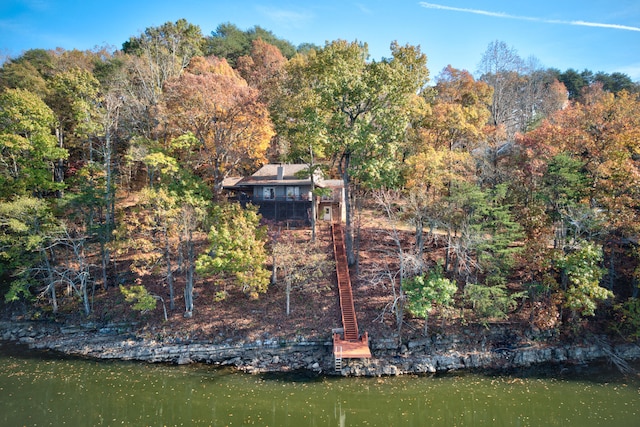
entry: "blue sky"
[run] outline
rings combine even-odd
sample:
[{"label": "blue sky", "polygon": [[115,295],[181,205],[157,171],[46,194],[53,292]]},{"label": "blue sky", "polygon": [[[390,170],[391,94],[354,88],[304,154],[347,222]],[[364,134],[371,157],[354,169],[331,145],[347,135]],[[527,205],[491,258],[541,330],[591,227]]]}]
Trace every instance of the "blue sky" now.
[{"label": "blue sky", "polygon": [[155,1],[117,0],[104,1],[44,0],[2,0],[0,7],[0,56],[19,56],[24,50],[35,48],[91,49],[97,46],[109,45],[119,48],[130,36],[138,34],[146,28],[183,18],[199,26],[206,36],[222,23],[231,22],[243,30],[258,25],[297,45],[306,41],[320,45],[335,39],[356,40],[368,43],[372,59],[389,56],[389,44],[395,40],[402,44],[420,45],[427,58],[433,78],[448,64],[474,73],[482,56],[490,42],[499,40],[516,49],[521,58],[536,57],[542,66],[555,68],[627,73],[634,81],[640,81],[640,0],[548,0],[526,1],[500,0],[434,0],[427,2],[410,0],[326,0],[313,2],[302,0],[255,0]]}]

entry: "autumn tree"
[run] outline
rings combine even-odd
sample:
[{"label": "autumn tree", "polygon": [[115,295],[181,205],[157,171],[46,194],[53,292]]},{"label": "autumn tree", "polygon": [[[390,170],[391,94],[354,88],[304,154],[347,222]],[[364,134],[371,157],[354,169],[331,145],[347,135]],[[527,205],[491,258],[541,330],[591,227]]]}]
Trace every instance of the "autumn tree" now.
[{"label": "autumn tree", "polygon": [[175,283],[179,273],[184,274],[185,313],[189,317],[193,310],[193,289],[195,281],[196,240],[202,238],[206,214],[210,205],[211,193],[201,179],[191,173],[188,163],[179,162],[177,157],[182,150],[190,150],[197,141],[190,134],[172,140],[166,149],[158,143],[146,142],[150,150],[141,160],[148,171],[149,181],[148,185],[140,191],[137,204],[127,210],[126,215],[122,212],[122,218],[116,232],[114,247],[118,255],[128,254],[133,257],[132,270],[141,277],[154,272],[163,271],[162,275],[168,288],[170,308],[175,310]]},{"label": "autumn tree", "polygon": [[639,127],[638,118],[639,105],[637,97],[624,91],[617,95],[604,91],[595,83],[583,92],[582,100],[557,113],[535,130],[522,138],[521,144],[529,153],[528,167],[548,175],[546,191],[556,191],[560,201],[564,199],[570,201],[571,205],[566,204],[555,216],[562,219],[558,245],[568,246],[578,239],[586,239],[602,244],[607,255],[605,262],[609,269],[606,282],[608,288],[613,289],[621,250],[624,241],[637,233],[637,223],[638,131]]},{"label": "autumn tree", "polygon": [[129,75],[128,84],[130,93],[134,96],[127,102],[131,104],[131,112],[136,118],[131,122],[136,126],[136,130],[146,137],[152,137],[151,133],[154,128],[153,119],[151,113],[160,100],[165,82],[173,78],[180,76],[189,64],[192,57],[201,55],[201,46],[203,39],[200,28],[183,19],[179,19],[175,23],[167,22],[158,27],[148,27],[139,35],[131,38],[123,44],[123,52],[129,55],[124,63]]},{"label": "autumn tree", "polygon": [[259,90],[264,103],[268,102],[274,90],[273,86],[277,84],[284,72],[284,66],[287,61],[278,48],[260,39],[256,39],[252,43],[250,55],[242,56],[238,58],[237,69],[248,85]]},{"label": "autumn tree", "polygon": [[166,81],[181,74],[188,65],[192,57],[201,54],[202,33],[199,27],[190,23],[184,19],[179,19],[174,23],[168,22],[158,27],[148,27],[141,35],[131,38],[123,44],[123,52],[143,57],[147,68],[145,73],[140,75],[150,78],[148,82],[152,85],[149,90],[159,92]]},{"label": "autumn tree", "polygon": [[416,253],[421,257],[424,250],[424,229],[428,228],[429,236],[433,237],[435,230],[439,228],[445,228],[449,232],[453,232],[455,228],[446,226],[451,223],[450,216],[450,199],[452,184],[461,181],[470,181],[473,177],[474,167],[473,160],[468,152],[457,149],[452,151],[448,147],[442,148],[434,148],[428,145],[406,160],[405,191],[404,218],[415,227],[415,245]]},{"label": "autumn tree", "polygon": [[471,151],[484,136],[483,131],[488,122],[490,115],[488,106],[491,102],[492,90],[487,83],[475,80],[469,72],[448,66],[436,78],[435,94],[431,103],[431,113],[420,127],[422,143],[427,144],[435,148],[445,147],[451,150],[458,148]]},{"label": "autumn tree", "polygon": [[226,61],[213,58],[194,58],[190,67],[183,75],[166,83],[160,117],[168,135],[175,137],[188,133],[193,134],[199,143],[191,154],[194,169],[211,183],[216,195],[221,191],[223,179],[233,172],[240,172],[254,167],[263,160],[273,132],[267,109],[258,99],[258,91],[252,88],[229,67]]},{"label": "autumn tree", "polygon": [[519,76],[524,64],[522,59],[514,48],[508,46],[504,42],[496,40],[490,43],[482,57],[478,69],[479,74],[481,74],[481,80],[486,81],[493,89],[493,97],[490,105],[492,125],[497,126],[505,126],[508,130],[509,135],[515,133],[516,127],[516,118],[515,114],[518,110],[515,104],[518,99],[515,95],[515,88],[517,87]]},{"label": "autumn tree", "polygon": [[507,139],[511,139],[518,132],[524,132],[543,117],[562,107],[566,99],[565,91],[562,85],[558,84],[554,74],[545,72],[539,65],[538,60],[532,57],[525,61],[518,54],[514,48],[507,46],[504,42],[496,40],[490,43],[482,57],[478,69],[481,80],[489,84],[493,90],[493,97],[490,104],[491,116],[491,124],[496,127],[502,127],[506,133]]},{"label": "autumn tree", "polygon": [[[548,121],[544,122],[540,128],[528,134],[520,142],[530,153],[529,165],[544,173],[546,169],[545,159],[551,166],[548,172],[555,174],[556,178],[550,178],[549,184],[573,186],[564,190],[566,196],[577,197],[604,210],[611,228],[628,235],[634,227],[637,174],[638,166],[635,154],[638,149],[637,138],[639,126],[638,113],[640,106],[637,97],[624,92],[616,96],[593,87],[585,95],[585,103],[578,103],[557,113]],[[566,169],[572,166],[574,178],[570,178],[560,167]],[[563,165],[558,163],[564,156]],[[572,183],[566,181],[572,179]]]}]

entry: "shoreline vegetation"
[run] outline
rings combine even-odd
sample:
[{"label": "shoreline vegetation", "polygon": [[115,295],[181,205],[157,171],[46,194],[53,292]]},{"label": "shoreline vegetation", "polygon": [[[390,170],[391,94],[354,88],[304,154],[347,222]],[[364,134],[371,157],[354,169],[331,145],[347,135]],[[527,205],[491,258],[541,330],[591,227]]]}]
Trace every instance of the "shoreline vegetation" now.
[{"label": "shoreline vegetation", "polygon": [[[341,375],[389,375],[483,368],[508,369],[547,363],[577,364],[606,359],[624,372],[638,356],[640,314],[640,86],[624,74],[542,68],[534,58],[524,59],[503,41],[490,42],[475,74],[449,66],[433,73],[420,47],[390,42],[390,56],[371,62],[366,42],[338,40],[296,47],[259,27],[244,31],[227,22],[206,37],[199,27],[181,19],[135,34],[118,49],[103,47],[92,51],[32,49],[0,66],[0,285],[3,338],[65,353],[100,358],[231,365],[247,371],[302,369],[330,374],[333,368],[330,333],[343,327],[329,222],[340,219],[358,329],[370,338],[373,360],[347,362]],[[348,273],[340,262],[341,280]]]}]

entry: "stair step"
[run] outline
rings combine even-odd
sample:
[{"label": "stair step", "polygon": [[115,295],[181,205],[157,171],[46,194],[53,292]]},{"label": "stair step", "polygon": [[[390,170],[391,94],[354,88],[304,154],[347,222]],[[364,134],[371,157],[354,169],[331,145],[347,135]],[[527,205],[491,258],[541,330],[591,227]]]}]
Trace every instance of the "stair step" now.
[{"label": "stair step", "polygon": [[[334,252],[336,263],[336,272],[339,294],[342,315],[343,331],[343,338],[349,340],[358,340],[358,329],[353,297],[345,248],[344,245],[344,235],[341,227],[337,224],[332,224],[331,231],[333,236]],[[336,356],[336,370],[342,367],[342,361],[341,357]]]}]

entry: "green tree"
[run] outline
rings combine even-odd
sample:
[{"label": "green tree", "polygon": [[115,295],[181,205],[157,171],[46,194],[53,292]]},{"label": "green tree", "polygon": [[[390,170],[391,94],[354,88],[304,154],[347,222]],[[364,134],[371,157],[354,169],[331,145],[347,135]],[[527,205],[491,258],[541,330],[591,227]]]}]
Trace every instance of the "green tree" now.
[{"label": "green tree", "polygon": [[169,289],[171,310],[175,309],[174,290],[176,271],[184,272],[185,288],[185,316],[190,317],[193,311],[193,295],[195,264],[196,259],[195,242],[200,238],[212,196],[206,184],[191,172],[187,161],[179,162],[177,158],[181,151],[190,151],[196,142],[192,135],[184,135],[170,141],[167,147],[162,147],[158,144],[149,142],[147,146],[148,151],[141,161],[146,167],[149,177],[149,185],[141,190],[138,204],[122,215],[121,223],[116,232],[117,238],[115,244],[120,255],[133,250],[135,272],[142,275],[164,268],[164,276]]},{"label": "green tree", "polygon": [[10,288],[4,299],[8,301],[15,301],[21,298],[29,299],[33,297],[33,289],[43,284],[46,293],[50,295],[54,312],[58,310],[54,282],[50,264],[51,254],[50,248],[61,235],[62,231],[61,225],[54,217],[48,205],[44,200],[26,196],[20,196],[11,201],[0,202],[0,277],[10,277]]},{"label": "green tree", "polygon": [[479,239],[476,249],[478,256],[478,263],[480,268],[486,276],[486,282],[490,285],[505,283],[514,266],[515,256],[522,249],[516,243],[523,238],[520,224],[514,220],[509,206],[506,202],[507,186],[501,184],[486,192],[475,208],[472,217],[471,228]]},{"label": "green tree", "polygon": [[[69,151],[73,160],[92,161],[95,154],[92,140],[99,131],[97,117],[98,107],[100,103],[100,84],[91,72],[76,67],[64,72],[56,74],[51,81],[51,91],[46,101],[56,115],[56,135],[59,147],[64,147]],[[58,181],[62,180],[64,173],[64,166],[59,162],[56,171]]]},{"label": "green tree", "polygon": [[214,206],[211,218],[213,224],[208,237],[209,243],[206,253],[197,258],[196,271],[202,275],[219,274],[232,277],[236,286],[251,297],[257,297],[259,293],[266,292],[270,278],[270,274],[266,267],[267,254],[265,246],[267,239],[266,227],[258,225],[260,218],[255,208],[249,207],[245,209],[238,204],[221,204]]},{"label": "green tree", "polygon": [[556,263],[557,267],[561,269],[562,281],[562,286],[565,291],[565,306],[571,309],[573,313],[583,316],[594,316],[598,302],[605,300],[614,296],[610,290],[600,286],[605,270],[600,267],[603,257],[602,248],[591,242],[582,242],[575,250],[565,255],[558,256]]},{"label": "green tree", "polygon": [[640,338],[640,299],[635,297],[631,297],[622,303],[614,305],[614,309],[616,313],[617,321],[612,324],[612,329],[623,336],[627,340],[635,342]]},{"label": "green tree", "polygon": [[471,305],[474,313],[480,317],[484,323],[489,319],[506,319],[509,312],[516,308],[518,299],[525,297],[525,292],[510,293],[505,284],[500,284],[489,286],[478,284],[468,283],[464,289],[464,300]]},{"label": "green tree", "polygon": [[145,312],[152,310],[156,307],[157,300],[153,297],[143,285],[134,285],[127,287],[121,285],[120,288],[121,293],[125,296],[125,301],[131,303],[134,310]]},{"label": "green tree", "polygon": [[591,83],[587,78],[586,80],[587,74],[584,73],[586,72],[580,73],[573,69],[568,69],[562,73],[558,77],[559,81],[563,83],[567,90],[569,95],[569,100],[576,100],[580,98],[582,94],[583,89]]},{"label": "green tree", "polygon": [[53,67],[53,59],[49,52],[41,49],[27,51],[18,58],[12,59],[4,63],[0,69],[0,89],[24,89],[34,93],[44,99],[48,94],[47,80],[51,75]]},{"label": "green tree", "polygon": [[634,83],[630,77],[624,73],[616,72],[609,74],[603,72],[599,72],[594,75],[594,80],[602,84],[604,90],[616,94],[624,90],[631,93],[638,92],[640,88],[638,83]]},{"label": "green tree", "polygon": [[112,246],[116,255],[123,255],[132,251],[132,259],[131,270],[141,276],[161,271],[164,267],[164,278],[167,284],[169,293],[169,305],[171,310],[175,310],[175,270],[178,265],[178,219],[180,212],[179,196],[165,187],[141,189],[139,203],[128,211],[115,231],[115,237]]},{"label": "green tree", "polygon": [[236,67],[239,58],[250,54],[253,42],[259,39],[278,48],[283,56],[287,58],[291,58],[295,55],[296,51],[295,47],[287,41],[277,37],[271,32],[257,26],[244,31],[240,29],[235,25],[230,23],[224,23],[219,25],[215,31],[211,33],[211,36],[205,39],[204,50],[204,55],[214,55],[221,58],[225,58],[231,66]]},{"label": "green tree", "polygon": [[401,175],[397,165],[399,146],[405,139],[405,134],[409,121],[408,103],[427,82],[426,56],[416,47],[391,44],[392,58],[376,62],[367,62],[368,47],[364,44],[339,40],[326,44],[322,50],[310,52],[303,60],[294,62],[288,71],[292,76],[301,77],[310,95],[290,122],[280,121],[294,127],[302,134],[309,131],[309,138],[320,141],[323,154],[335,160],[345,187],[346,228],[345,239],[348,260],[351,265],[355,262],[352,227],[353,212],[351,198],[352,178],[373,187],[397,183]]},{"label": "green tree", "polygon": [[573,156],[569,153],[563,152],[553,157],[549,162],[545,173],[542,178],[542,186],[540,193],[547,207],[549,217],[554,223],[554,247],[564,247],[570,229],[574,228],[574,244],[576,238],[580,237],[578,230],[583,224],[574,220],[571,214],[577,210],[582,211],[586,210],[585,200],[590,186],[584,170],[585,165],[583,161]]},{"label": "green tree", "polygon": [[55,118],[50,108],[37,95],[22,89],[8,89],[0,94],[0,193],[4,199],[16,195],[34,194],[43,196],[50,192],[62,188],[62,184],[54,182],[54,165],[57,160],[67,156],[67,152],[56,145],[56,139],[52,134]]},{"label": "green tree", "polygon": [[407,302],[405,307],[410,314],[424,319],[424,327],[423,334],[427,337],[428,331],[428,318],[431,311],[434,307],[446,307],[452,305],[454,301],[453,297],[457,290],[457,285],[443,275],[442,267],[438,265],[436,268],[430,270],[427,274],[423,274],[404,281],[402,285],[406,294]]}]

